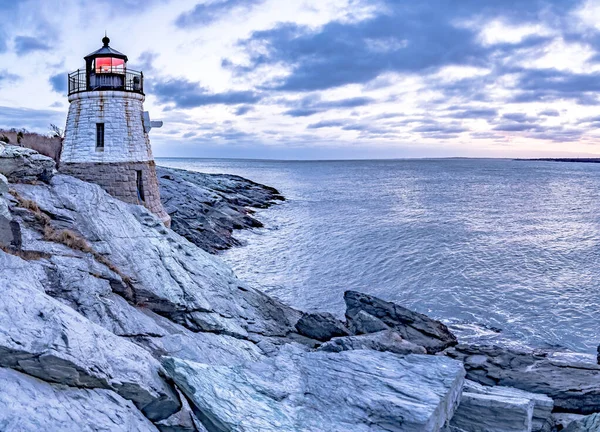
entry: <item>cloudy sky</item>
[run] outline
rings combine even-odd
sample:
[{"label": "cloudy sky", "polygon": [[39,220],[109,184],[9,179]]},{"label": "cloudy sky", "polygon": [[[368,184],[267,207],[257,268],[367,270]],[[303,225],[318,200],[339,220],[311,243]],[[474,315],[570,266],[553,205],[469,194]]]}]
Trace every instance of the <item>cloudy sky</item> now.
[{"label": "cloudy sky", "polygon": [[106,29],[113,47],[129,56],[129,67],[145,72],[146,108],[154,119],[163,119],[165,127],[151,131],[155,156],[286,158],[361,158],[455,156],[579,156],[600,154],[600,0],[91,0],[0,0],[0,126],[47,132],[49,123],[64,125],[67,111],[66,74],[83,66],[83,56],[99,48]]}]

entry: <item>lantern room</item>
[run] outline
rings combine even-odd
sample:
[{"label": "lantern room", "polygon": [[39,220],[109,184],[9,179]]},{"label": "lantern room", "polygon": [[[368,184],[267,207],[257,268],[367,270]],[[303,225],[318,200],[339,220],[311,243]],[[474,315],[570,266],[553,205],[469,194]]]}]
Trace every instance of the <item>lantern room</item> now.
[{"label": "lantern room", "polygon": [[103,47],[85,57],[85,70],[77,70],[69,75],[69,95],[85,91],[92,91],[111,90],[133,92],[143,94],[143,73],[127,69],[127,56],[114,49],[109,46],[110,40],[106,35],[102,40]]}]

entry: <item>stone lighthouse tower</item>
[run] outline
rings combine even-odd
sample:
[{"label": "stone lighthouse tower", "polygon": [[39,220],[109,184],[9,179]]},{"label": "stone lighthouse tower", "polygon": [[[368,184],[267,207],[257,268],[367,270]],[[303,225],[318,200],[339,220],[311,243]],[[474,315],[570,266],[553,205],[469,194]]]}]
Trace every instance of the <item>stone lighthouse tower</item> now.
[{"label": "stone lighthouse tower", "polygon": [[169,227],[170,218],[161,204],[155,166],[148,134],[151,128],[162,126],[162,122],[151,122],[148,113],[143,111],[144,93],[144,78],[142,73],[127,68],[127,56],[111,48],[109,38],[105,36],[102,41],[103,47],[85,57],[85,70],[78,70],[68,75],[68,96],[70,104],[60,162],[60,171],[99,185],[113,196],[126,202],[143,205],[156,215]]}]

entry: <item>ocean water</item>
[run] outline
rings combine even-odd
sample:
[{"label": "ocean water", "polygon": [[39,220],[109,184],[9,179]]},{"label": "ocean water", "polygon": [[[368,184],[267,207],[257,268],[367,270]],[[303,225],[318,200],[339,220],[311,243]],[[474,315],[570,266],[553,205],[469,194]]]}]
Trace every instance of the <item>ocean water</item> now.
[{"label": "ocean water", "polygon": [[305,310],[328,311],[342,317],[344,312],[343,294],[345,290],[363,291],[423,313],[449,324],[462,340],[540,347],[558,347],[592,354],[600,342],[600,164],[451,159],[441,160],[348,161],[303,162],[193,159],[159,159],[158,164],[204,172],[236,174],[280,189],[288,201],[258,213],[266,228],[236,234],[246,244],[221,254],[243,280],[293,306]]}]

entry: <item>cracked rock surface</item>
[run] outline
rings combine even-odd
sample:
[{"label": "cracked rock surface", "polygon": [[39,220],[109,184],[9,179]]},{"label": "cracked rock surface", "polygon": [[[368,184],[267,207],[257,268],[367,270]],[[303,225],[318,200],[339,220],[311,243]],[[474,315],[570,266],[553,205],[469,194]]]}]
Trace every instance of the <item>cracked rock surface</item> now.
[{"label": "cracked rock surface", "polygon": [[222,431],[262,431],[266,432],[321,431],[341,432],[350,431],[437,431],[452,417],[461,393],[464,371],[461,364],[445,357],[419,355],[399,356],[389,353],[360,350],[341,353],[307,352],[284,349],[275,357],[262,361],[233,367],[204,365],[169,357],[163,360],[166,369],[177,384],[196,406],[200,415],[209,426],[209,430]]}]

